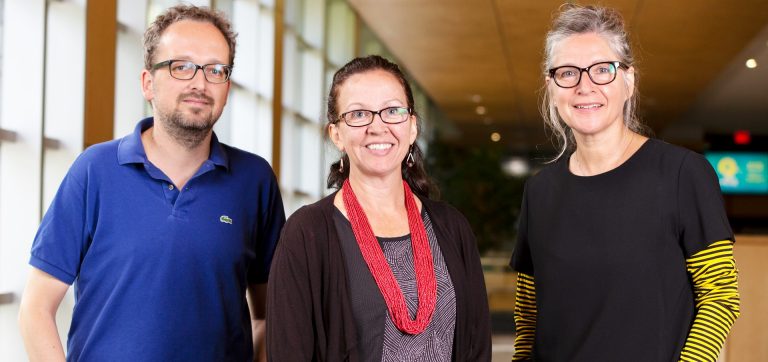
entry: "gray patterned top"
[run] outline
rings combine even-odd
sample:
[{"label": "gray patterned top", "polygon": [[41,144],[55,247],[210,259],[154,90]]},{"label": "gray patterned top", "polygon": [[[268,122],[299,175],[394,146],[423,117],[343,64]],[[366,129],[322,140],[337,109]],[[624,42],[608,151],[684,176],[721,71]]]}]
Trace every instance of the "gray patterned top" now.
[{"label": "gray patterned top", "polygon": [[[451,361],[456,315],[456,300],[453,285],[441,252],[430,220],[426,212],[421,212],[432,253],[437,285],[437,298],[435,310],[431,322],[423,332],[417,335],[405,334],[396,327],[392,321],[383,298],[361,254],[348,220],[337,210],[334,219],[341,240],[349,282],[351,303],[358,334],[358,349],[364,361]],[[396,279],[403,292],[411,318],[415,317],[418,301],[410,235],[400,237],[386,238],[377,238]]]}]

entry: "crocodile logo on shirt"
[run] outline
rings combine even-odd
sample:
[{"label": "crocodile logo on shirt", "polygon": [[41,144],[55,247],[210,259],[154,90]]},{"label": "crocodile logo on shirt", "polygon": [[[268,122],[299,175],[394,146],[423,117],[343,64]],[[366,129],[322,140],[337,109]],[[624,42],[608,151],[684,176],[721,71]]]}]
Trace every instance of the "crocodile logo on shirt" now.
[{"label": "crocodile logo on shirt", "polygon": [[225,215],[221,215],[219,219],[220,222],[228,224],[232,224],[233,222],[233,221],[229,216]]}]

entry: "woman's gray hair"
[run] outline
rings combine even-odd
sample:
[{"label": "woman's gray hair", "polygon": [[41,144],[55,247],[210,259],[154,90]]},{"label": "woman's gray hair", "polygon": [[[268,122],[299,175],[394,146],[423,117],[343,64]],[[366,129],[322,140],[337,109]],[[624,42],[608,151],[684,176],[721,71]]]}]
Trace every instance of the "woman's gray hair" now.
[{"label": "woman's gray hair", "polygon": [[[634,67],[635,61],[621,14],[614,9],[596,6],[584,6],[576,4],[563,4],[553,22],[551,29],[546,35],[543,68],[545,76],[553,66],[552,61],[555,49],[561,41],[572,35],[595,33],[604,38],[622,63]],[[546,126],[552,130],[558,152],[557,156],[550,162],[554,162],[567,152],[575,147],[575,141],[573,132],[562,119],[553,103],[548,87],[545,84],[540,110]],[[625,125],[631,130],[641,134],[647,134],[647,128],[641,124],[636,112],[637,102],[637,70],[635,69],[635,79],[633,92],[629,99],[624,103],[623,114]]]}]

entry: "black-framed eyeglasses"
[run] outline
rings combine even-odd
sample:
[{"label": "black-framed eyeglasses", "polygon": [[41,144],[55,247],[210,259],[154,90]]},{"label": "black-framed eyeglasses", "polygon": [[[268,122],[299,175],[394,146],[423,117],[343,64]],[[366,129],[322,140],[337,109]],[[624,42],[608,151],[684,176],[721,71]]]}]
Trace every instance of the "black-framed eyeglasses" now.
[{"label": "black-framed eyeglasses", "polygon": [[338,119],[343,121],[348,125],[352,127],[361,127],[369,125],[373,122],[375,115],[378,114],[383,122],[389,124],[398,124],[406,121],[412,113],[412,109],[405,107],[388,107],[377,111],[366,110],[362,109],[349,111],[341,114]]},{"label": "black-framed eyeglasses", "polygon": [[172,59],[157,63],[152,66],[152,70],[156,70],[167,66],[170,74],[173,78],[181,80],[189,80],[195,77],[198,69],[202,69],[205,79],[211,83],[223,83],[227,82],[232,72],[232,68],[230,65],[220,64],[211,64],[199,65],[187,60],[176,60]]},{"label": "black-framed eyeglasses", "polygon": [[572,88],[577,86],[580,82],[582,78],[582,73],[586,72],[593,83],[599,85],[604,85],[613,82],[616,78],[617,70],[620,69],[628,70],[629,66],[619,61],[612,61],[608,62],[599,62],[585,68],[581,68],[574,66],[562,66],[553,68],[548,70],[549,75],[554,81],[556,85],[562,88]]}]

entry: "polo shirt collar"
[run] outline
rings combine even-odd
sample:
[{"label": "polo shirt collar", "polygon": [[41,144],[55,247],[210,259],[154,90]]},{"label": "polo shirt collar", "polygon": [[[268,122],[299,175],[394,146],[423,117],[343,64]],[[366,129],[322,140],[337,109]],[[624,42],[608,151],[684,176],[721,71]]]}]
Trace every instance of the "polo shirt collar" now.
[{"label": "polo shirt collar", "polygon": [[217,166],[223,167],[228,170],[229,166],[228,156],[222,144],[219,142],[215,132],[212,132],[210,152],[209,159],[210,162]]},{"label": "polo shirt collar", "polygon": [[[148,117],[141,120],[136,126],[133,132],[121,139],[118,148],[118,161],[120,165],[132,163],[139,163],[143,164],[148,162],[147,156],[141,139],[141,135],[144,131],[153,126],[154,122],[153,117]],[[222,167],[228,170],[229,166],[228,156],[223,146],[219,141],[214,131],[211,138],[210,154],[208,159],[213,165]]]}]

